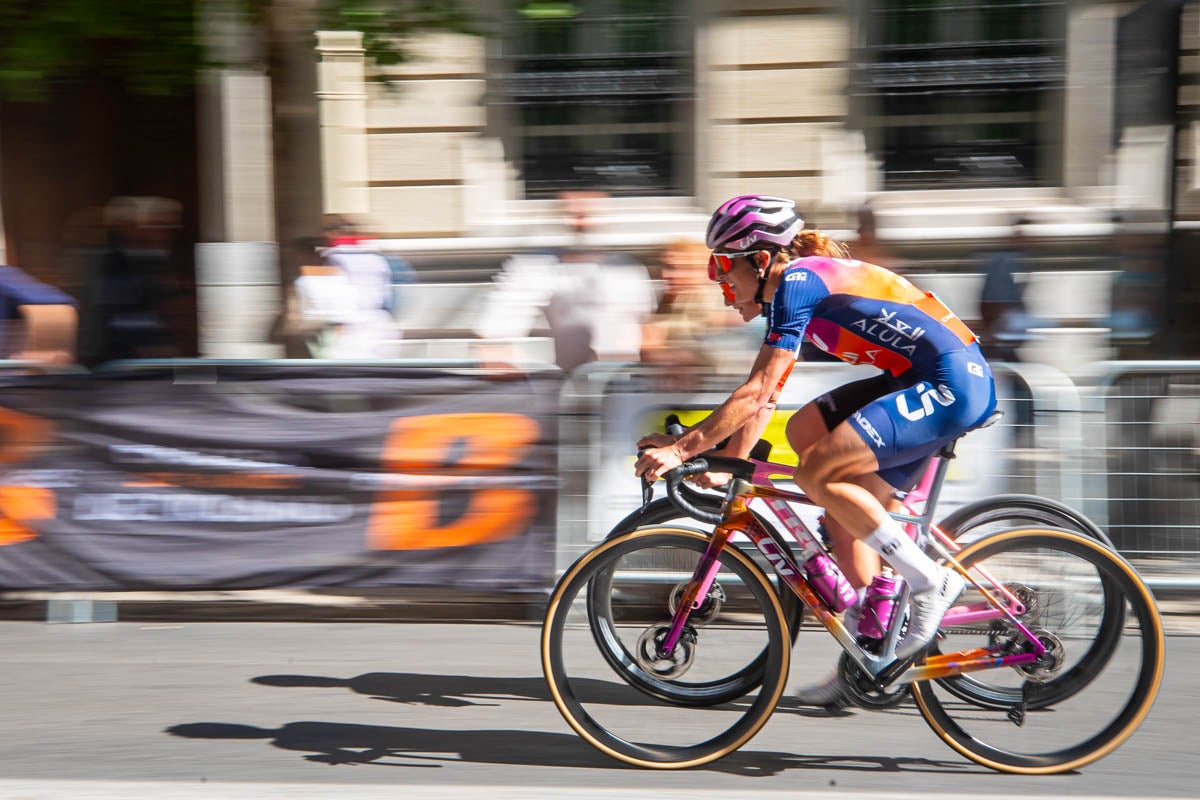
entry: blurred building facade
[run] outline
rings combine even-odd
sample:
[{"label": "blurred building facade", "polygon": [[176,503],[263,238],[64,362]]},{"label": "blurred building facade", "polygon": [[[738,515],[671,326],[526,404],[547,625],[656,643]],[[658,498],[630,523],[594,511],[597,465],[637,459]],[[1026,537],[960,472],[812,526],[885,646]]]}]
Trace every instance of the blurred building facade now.
[{"label": "blurred building facade", "polygon": [[[908,0],[518,0],[499,4],[476,1],[474,10],[491,36],[432,34],[412,42],[413,59],[387,70],[390,86],[372,80],[359,33],[319,30],[315,35],[324,211],[354,216],[430,280],[484,281],[512,251],[560,245],[566,233],[555,195],[565,189],[600,189],[612,195],[596,240],[607,247],[650,253],[676,236],[698,236],[714,205],[734,193],[761,192],[794,197],[812,221],[827,229],[853,231],[854,209],[870,198],[882,241],[924,272],[969,272],[978,250],[1005,238],[1014,212],[1025,215],[1036,268],[1088,269],[1110,254],[1117,216],[1156,250],[1189,260],[1200,225],[1200,93],[1200,13],[1175,1],[1052,0],[923,2]],[[264,334],[282,298],[273,232],[270,84],[254,63],[255,41],[227,20],[209,20],[206,37],[228,66],[203,77],[198,93],[199,208],[196,277],[203,354],[226,356],[272,355]],[[1183,263],[1172,264],[1164,297],[1200,304],[1200,290]]]}]

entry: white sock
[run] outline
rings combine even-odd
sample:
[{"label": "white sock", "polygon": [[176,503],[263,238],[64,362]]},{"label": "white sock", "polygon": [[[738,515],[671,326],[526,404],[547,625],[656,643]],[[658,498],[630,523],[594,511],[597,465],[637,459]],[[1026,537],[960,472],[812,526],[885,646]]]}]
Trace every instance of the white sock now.
[{"label": "white sock", "polygon": [[893,519],[889,519],[867,537],[864,541],[887,561],[909,584],[914,593],[923,592],[933,588],[939,576],[937,566],[916,544],[904,531],[899,522]]}]

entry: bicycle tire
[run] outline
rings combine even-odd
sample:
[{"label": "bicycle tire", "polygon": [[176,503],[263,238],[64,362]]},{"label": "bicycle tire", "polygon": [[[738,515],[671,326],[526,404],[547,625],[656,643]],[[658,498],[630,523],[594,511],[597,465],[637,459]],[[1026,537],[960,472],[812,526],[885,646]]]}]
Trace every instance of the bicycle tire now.
[{"label": "bicycle tire", "polygon": [[[1035,528],[998,532],[969,545],[957,557],[965,567],[987,560],[990,571],[1003,572],[1004,556],[1012,557],[1010,569],[1017,572],[1048,563],[1056,552],[1077,565],[1081,574],[1096,575],[1092,582],[1103,586],[1106,598],[1119,593],[1122,606],[1128,605],[1118,640],[1132,647],[1120,657],[1137,659],[1139,665],[1130,684],[1128,700],[1092,734],[1092,718],[1105,712],[1100,701],[1075,697],[1102,677],[1113,682],[1131,681],[1125,671],[1110,669],[1111,649],[1089,662],[1088,651],[1067,674],[1074,684],[1071,691],[1053,688],[1054,679],[1045,681],[1047,696],[1058,695],[1053,704],[1038,701],[1039,677],[1034,666],[1025,671],[1022,695],[1028,691],[1031,702],[996,707],[989,717],[980,705],[972,702],[973,710],[961,714],[955,703],[944,703],[936,690],[941,687],[955,700],[959,695],[949,689],[956,682],[945,679],[913,683],[911,690],[919,711],[935,733],[952,748],[971,760],[998,771],[1023,774],[1048,774],[1074,770],[1105,756],[1127,739],[1149,712],[1161,684],[1164,656],[1162,623],[1151,592],[1129,564],[1116,553],[1091,537],[1068,531]],[[1085,718],[1088,732],[1082,740],[1069,743],[1068,719]],[[1030,720],[1049,721],[1049,734],[1036,733],[1023,728]],[[1064,583],[1074,594],[1081,591],[1082,581],[1073,574]],[[1044,740],[1053,749],[1027,753],[1024,748],[1039,747]],[[1096,689],[1104,701],[1114,693],[1107,686]],[[1058,643],[1060,659],[1068,649],[1065,636]],[[1112,635],[1112,631],[1099,624],[1097,637]],[[987,731],[987,741],[963,727]],[[1011,676],[1011,672],[977,673]],[[1048,578],[1033,576],[1031,580],[1049,582]],[[998,743],[1011,737],[1013,744]]]},{"label": "bicycle tire", "polygon": [[[766,637],[764,673],[759,693],[742,714],[735,708],[730,711],[738,715],[732,725],[707,740],[685,746],[636,742],[609,731],[590,713],[580,698],[567,671],[564,639],[569,617],[581,591],[592,591],[597,573],[617,570],[616,563],[629,555],[654,548],[674,548],[693,553],[697,559],[709,545],[706,534],[684,528],[652,527],[639,529],[605,541],[576,561],[562,576],[551,595],[541,637],[541,649],[543,668],[552,698],[563,717],[580,736],[602,752],[627,763],[650,768],[669,769],[690,767],[711,762],[737,750],[767,722],[782,694],[790,662],[790,639],[778,594],[763,569],[736,548],[727,548],[719,555],[721,566],[734,572],[762,618],[762,634]],[[628,684],[631,673],[637,675],[641,684],[636,689],[677,709],[679,704],[673,702],[674,686],[655,686],[662,682],[634,663],[616,671],[620,679]]]},{"label": "bicycle tire", "polygon": [[[668,686],[657,686],[655,696],[682,706],[702,706],[717,705],[737,699],[755,690],[761,682],[765,663],[765,651],[763,657],[754,661],[741,672],[707,686],[680,686],[672,693]],[[668,523],[685,517],[667,498],[660,498],[627,516],[606,536],[606,540],[643,527]],[[805,606],[795,594],[777,581],[775,585],[787,623],[790,641],[794,642],[801,628]],[[598,641],[605,657],[615,670],[621,670],[628,659],[628,654],[606,649],[603,642]],[[719,496],[698,496],[692,501],[705,510],[719,511],[723,501]],[[768,521],[756,514],[758,521],[780,548],[788,548],[786,541]],[[589,603],[589,618],[595,626],[604,624],[602,610],[594,608]],[[637,677],[630,675],[631,685],[638,685]],[[597,593],[588,597],[601,596]]]}]

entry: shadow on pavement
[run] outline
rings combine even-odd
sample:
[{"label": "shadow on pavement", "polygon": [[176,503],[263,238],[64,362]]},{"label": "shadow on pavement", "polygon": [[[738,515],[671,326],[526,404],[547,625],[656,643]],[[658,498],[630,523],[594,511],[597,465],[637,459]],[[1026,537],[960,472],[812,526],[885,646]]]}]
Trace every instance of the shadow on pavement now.
[{"label": "shadow on pavement", "polygon": [[[453,730],[299,721],[272,728],[220,722],[199,722],[174,725],[165,731],[177,737],[207,739],[265,739],[278,748],[304,753],[304,760],[331,765],[374,765],[436,768],[457,762],[581,768],[635,769],[596,750],[575,734],[522,730]],[[362,695],[391,702],[439,707],[499,705],[515,700],[551,702],[545,679],[538,677],[494,677],[378,672],[347,678],[307,675],[274,674],[254,677],[252,683],[276,687],[342,687]],[[856,755],[800,755],[792,753],[742,750],[704,768],[715,771],[750,777],[766,777],[797,769],[872,772],[917,772],[961,774],[979,770],[967,761]],[[576,682],[577,695],[586,703],[639,706],[659,704],[622,683],[591,679]],[[789,708],[784,713],[827,717],[825,710]]]},{"label": "shadow on pavement", "polygon": [[[297,721],[273,729],[241,724],[206,722],[179,724],[166,729],[166,733],[185,738],[212,739],[264,739],[277,748],[304,753],[307,761],[331,765],[372,765],[436,768],[457,762],[578,768],[637,769],[602,755],[573,734],[520,730],[449,730]],[[708,770],[750,777],[768,777],[795,769],[874,772],[967,774],[982,769],[963,761],[954,762],[917,758],[839,755],[798,755],[778,752],[740,751],[704,768]]]},{"label": "shadow on pavement", "polygon": [[[457,707],[500,704],[479,701],[495,700],[499,701],[524,700],[549,702],[551,698],[545,679],[538,677],[494,677],[389,672],[385,673],[369,673],[346,679],[322,676],[290,675],[269,675],[253,678],[252,683],[280,687],[344,687],[358,694],[397,703],[445,707]],[[630,689],[625,683],[592,679],[572,680],[572,686],[581,702],[616,705],[655,705],[659,702]]]}]

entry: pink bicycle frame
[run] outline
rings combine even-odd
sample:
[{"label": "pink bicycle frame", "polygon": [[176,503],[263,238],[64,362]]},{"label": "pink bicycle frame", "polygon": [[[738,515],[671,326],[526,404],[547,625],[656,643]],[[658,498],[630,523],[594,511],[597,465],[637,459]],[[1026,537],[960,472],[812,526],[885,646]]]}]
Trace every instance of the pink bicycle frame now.
[{"label": "pink bicycle frame", "polygon": [[[853,659],[870,672],[868,658],[840,619],[817,594],[793,560],[760,525],[748,507],[751,500],[760,496],[794,538],[812,534],[788,505],[788,501],[812,504],[802,493],[780,490],[770,485],[772,477],[793,474],[794,467],[778,463],[754,460],[753,482],[731,497],[724,522],[718,525],[673,618],[670,630],[660,645],[662,653],[671,653],[680,639],[689,612],[699,607],[714,582],[719,565],[718,557],[734,530],[745,534],[771,564],[782,580],[807,605]],[[1045,652],[1044,646],[1016,616],[1025,612],[1023,602],[979,565],[972,569],[1003,598],[1003,602],[964,569],[950,561],[985,598],[981,603],[953,607],[944,618],[947,625],[974,623],[1004,617],[1030,641],[1031,651],[998,657],[983,647],[960,653],[932,655],[920,666],[910,668],[898,680],[902,682],[925,680],[1006,665],[1014,666],[1035,661]],[[902,499],[904,512],[892,515],[905,524],[910,535],[920,543],[922,530],[928,530],[935,544],[947,554],[959,552],[962,548],[932,522],[932,510],[946,470],[944,459],[933,458],[919,484]]]}]

